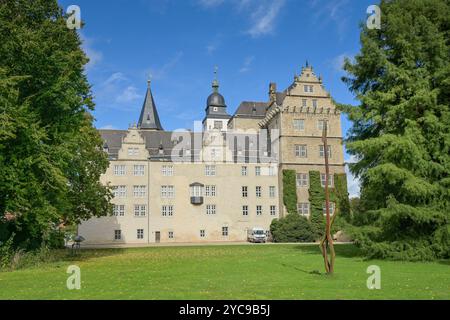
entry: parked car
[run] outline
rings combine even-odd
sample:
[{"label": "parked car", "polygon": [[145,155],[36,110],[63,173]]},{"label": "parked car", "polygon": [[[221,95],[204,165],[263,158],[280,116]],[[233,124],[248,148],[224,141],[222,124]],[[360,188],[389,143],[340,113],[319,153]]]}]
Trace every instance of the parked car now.
[{"label": "parked car", "polygon": [[265,230],[261,228],[255,227],[256,228],[249,229],[247,235],[247,239],[249,242],[256,243],[264,243],[267,241],[267,237],[266,232]]}]

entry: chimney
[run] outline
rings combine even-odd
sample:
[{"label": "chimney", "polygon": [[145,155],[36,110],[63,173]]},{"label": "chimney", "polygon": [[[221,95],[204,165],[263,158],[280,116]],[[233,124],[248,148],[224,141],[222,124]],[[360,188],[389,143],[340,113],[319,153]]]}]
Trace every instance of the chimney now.
[{"label": "chimney", "polygon": [[269,98],[270,102],[274,102],[276,99],[277,86],[276,83],[270,83],[269,88]]}]

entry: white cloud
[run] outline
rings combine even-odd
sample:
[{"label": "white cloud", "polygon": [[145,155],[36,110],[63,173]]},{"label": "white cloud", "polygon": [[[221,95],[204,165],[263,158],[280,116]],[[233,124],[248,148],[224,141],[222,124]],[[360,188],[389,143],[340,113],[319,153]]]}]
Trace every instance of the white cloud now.
[{"label": "white cloud", "polygon": [[116,97],[116,101],[119,103],[128,103],[141,99],[142,97],[139,93],[138,95],[138,90],[136,87],[132,86],[128,86],[123,90],[121,94],[120,94]]},{"label": "white cloud", "polygon": [[224,3],[224,0],[198,0],[198,3],[203,7],[207,8],[216,7]]},{"label": "white cloud", "polygon": [[251,16],[252,20],[252,27],[247,32],[253,37],[257,37],[273,33],[275,26],[275,21],[281,9],[285,5],[285,0],[273,0],[270,2],[264,2],[260,3],[258,7]]},{"label": "white cloud", "polygon": [[168,74],[179,62],[182,58],[184,54],[182,51],[178,51],[166,64],[158,68],[151,68],[149,69],[148,74],[150,74],[152,79],[160,79],[165,78]]},{"label": "white cloud", "polygon": [[128,80],[123,73],[119,72],[117,72],[112,74],[103,82],[103,86],[107,86],[112,85],[119,82],[124,81],[128,81]]},{"label": "white cloud", "polygon": [[85,67],[88,72],[90,70],[100,62],[103,60],[103,53],[100,51],[93,48],[94,39],[87,37],[82,33],[80,31],[80,37],[82,41],[82,48],[85,53],[89,59],[88,63]]},{"label": "white cloud", "polygon": [[[274,33],[275,27],[275,22],[282,8],[285,4],[287,0],[198,0],[198,4],[205,9],[215,8],[223,4],[228,3],[239,13],[247,16],[245,21],[250,21],[251,26],[245,32],[254,38]],[[208,51],[214,51],[214,46],[207,48]]]},{"label": "white cloud", "polygon": [[252,64],[254,60],[254,56],[250,56],[246,58],[243,65],[239,71],[241,73],[245,73],[249,71],[250,71],[251,64]]},{"label": "white cloud", "polygon": [[313,17],[315,26],[319,26],[331,21],[335,26],[340,38],[343,39],[346,33],[349,12],[352,8],[351,4],[349,4],[349,0],[336,0],[332,1],[318,0],[311,0],[310,5],[311,9],[314,13]]},{"label": "white cloud", "polygon": [[96,100],[100,102],[100,105],[109,108],[119,110],[134,110],[138,105],[136,101],[143,99],[143,95],[138,94],[139,91],[131,80],[122,72],[115,72],[108,76],[98,87],[95,91],[96,93]]}]

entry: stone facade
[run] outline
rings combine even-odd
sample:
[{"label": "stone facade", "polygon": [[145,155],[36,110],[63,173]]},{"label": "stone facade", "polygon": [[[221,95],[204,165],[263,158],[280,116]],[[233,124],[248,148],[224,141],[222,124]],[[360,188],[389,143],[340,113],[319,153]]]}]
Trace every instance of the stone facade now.
[{"label": "stone facade", "polygon": [[[127,130],[100,130],[105,142],[104,148],[110,158],[110,167],[101,179],[102,183],[107,184],[114,188],[114,216],[90,219],[79,226],[79,234],[85,238],[87,243],[100,244],[127,243],[132,244],[187,242],[242,241],[247,239],[247,230],[258,227],[268,231],[272,220],[286,214],[282,199],[282,170],[291,169],[307,177],[310,170],[325,172],[321,137],[323,121],[327,121],[329,130],[328,136],[331,147],[330,173],[344,173],[344,165],[340,114],[334,106],[330,96],[323,87],[321,79],[316,77],[311,67],[306,66],[288,89],[277,93],[275,84],[270,85],[268,102],[243,102],[232,117],[227,114],[225,100],[218,92],[218,80],[213,81],[213,92],[208,99],[202,132],[173,133],[162,130],[149,84],[139,124]],[[303,208],[299,213],[309,215],[304,204],[308,204],[308,184],[300,183],[297,188],[299,206]]]}]

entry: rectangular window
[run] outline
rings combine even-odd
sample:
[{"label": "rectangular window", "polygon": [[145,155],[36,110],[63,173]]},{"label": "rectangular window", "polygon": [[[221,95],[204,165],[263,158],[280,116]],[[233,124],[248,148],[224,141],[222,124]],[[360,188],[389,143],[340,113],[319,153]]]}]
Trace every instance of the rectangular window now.
[{"label": "rectangular window", "polygon": [[216,166],[214,165],[206,165],[205,168],[205,175],[208,176],[215,176],[216,174]]},{"label": "rectangular window", "polygon": [[205,193],[206,197],[215,197],[217,195],[216,190],[216,186],[214,185],[206,185],[205,188]]},{"label": "rectangular window", "polygon": [[302,106],[305,107],[307,106],[307,99],[302,99]]},{"label": "rectangular window", "polygon": [[223,127],[223,122],[221,121],[214,121],[214,129],[216,129],[221,130]]},{"label": "rectangular window", "polygon": [[212,204],[208,204],[210,205],[206,205],[206,214],[209,215],[215,215],[216,213],[216,205]]},{"label": "rectangular window", "polygon": [[299,131],[304,131],[305,127],[304,129],[304,119],[295,119],[294,118],[293,123],[294,130]]},{"label": "rectangular window", "polygon": [[276,172],[275,167],[271,166],[269,168],[269,176],[273,176],[277,175],[274,173]]},{"label": "rectangular window", "polygon": [[[333,187],[334,183],[334,175],[332,174],[330,174],[328,178],[329,179],[328,181],[328,185],[329,187]],[[326,183],[326,174],[321,174],[321,183],[322,187],[325,187]]]},{"label": "rectangular window", "polygon": [[309,215],[309,203],[298,203],[297,206],[297,210],[300,215]]},{"label": "rectangular window", "polygon": [[112,189],[113,194],[114,198],[125,198],[126,196],[126,186],[122,185],[120,186],[113,186]]},{"label": "rectangular window", "polygon": [[146,186],[144,185],[140,185],[136,186],[133,186],[133,196],[136,197],[141,198],[146,196]]},{"label": "rectangular window", "polygon": [[260,166],[256,166],[255,169],[255,176],[261,176],[261,167]]},{"label": "rectangular window", "polygon": [[200,236],[201,238],[205,238],[206,234],[205,230],[200,230]]},{"label": "rectangular window", "polygon": [[214,160],[219,160],[221,153],[221,149],[216,148],[212,148],[210,151],[211,155],[211,159]]},{"label": "rectangular window", "polygon": [[134,205],[134,213],[135,217],[145,217],[146,215],[146,205]]},{"label": "rectangular window", "polygon": [[173,176],[174,170],[173,171],[173,166],[171,165],[163,165],[162,168],[162,175],[165,176]]},{"label": "rectangular window", "polygon": [[308,174],[306,173],[297,173],[296,176],[296,183],[297,187],[308,187]]},{"label": "rectangular window", "polygon": [[121,234],[121,230],[114,230],[114,240],[121,240],[122,238]]},{"label": "rectangular window", "polygon": [[143,165],[134,165],[133,170],[134,177],[135,176],[144,176],[145,174],[145,166]]},{"label": "rectangular window", "polygon": [[114,175],[117,176],[123,176],[125,175],[126,167],[125,165],[114,165]]},{"label": "rectangular window", "polygon": [[[330,215],[333,215],[334,214],[335,204],[336,203],[331,202],[330,201],[329,206]],[[326,215],[326,202],[324,202],[323,205],[323,214]]]},{"label": "rectangular window", "polygon": [[312,93],[314,92],[314,86],[310,85],[309,88],[309,92]]},{"label": "rectangular window", "polygon": [[247,166],[242,166],[241,169],[241,174],[242,176],[246,176],[248,175],[248,171]]},{"label": "rectangular window", "polygon": [[173,185],[164,185],[162,186],[161,187],[161,198],[174,198],[175,194],[175,190]]},{"label": "rectangular window", "polygon": [[165,217],[169,217],[173,216],[173,205],[163,205],[162,208],[162,216]]},{"label": "rectangular window", "polygon": [[190,187],[191,191],[191,197],[202,197],[203,195],[203,186],[199,185],[194,185]]},{"label": "rectangular window", "polygon": [[[319,148],[319,156],[322,158],[324,158],[325,154],[324,153],[324,145],[320,145]],[[328,151],[328,158],[331,158],[332,155],[331,150],[331,146],[328,145],[327,147]]]},{"label": "rectangular window", "polygon": [[137,229],[137,239],[144,239],[144,230],[142,229]]},{"label": "rectangular window", "polygon": [[247,196],[248,198],[248,188],[247,186],[243,186],[242,189],[242,197],[246,198]]},{"label": "rectangular window", "polygon": [[327,131],[328,133],[330,131],[330,127],[329,122],[328,120],[318,120],[318,129],[321,131],[323,131],[325,123],[327,127]]},{"label": "rectangular window", "polygon": [[271,216],[275,216],[276,214],[276,207],[275,205],[271,205],[270,208],[270,214]]},{"label": "rectangular window", "polygon": [[262,195],[262,187],[260,186],[256,186],[256,197],[260,198]]},{"label": "rectangular window", "polygon": [[169,231],[168,233],[168,237],[169,239],[173,239],[174,237],[174,232],[173,231]]},{"label": "rectangular window", "polygon": [[307,146],[305,145],[295,145],[295,153],[296,157],[305,158],[307,158]]},{"label": "rectangular window", "polygon": [[257,216],[261,216],[263,212],[262,210],[262,206],[261,205],[257,205],[256,208],[256,214]]},{"label": "rectangular window", "polygon": [[222,227],[222,236],[227,237],[228,237],[228,227]]},{"label": "rectangular window", "polygon": [[312,106],[315,108],[317,108],[317,101],[318,100],[314,99],[312,101]]},{"label": "rectangular window", "polygon": [[114,205],[113,208],[113,215],[116,216],[124,216],[125,214],[125,205]]},{"label": "rectangular window", "polygon": [[270,186],[269,189],[269,197],[274,198],[275,198],[276,194],[276,187],[274,186]]},{"label": "rectangular window", "polygon": [[132,147],[134,148],[128,148],[128,156],[135,156],[139,155],[139,148]]},{"label": "rectangular window", "polygon": [[243,207],[242,205],[242,215],[244,216],[248,216],[249,214],[248,205],[244,205]]},{"label": "rectangular window", "polygon": [[309,86],[308,85],[304,85],[304,92],[307,92],[305,93],[309,92]]}]

